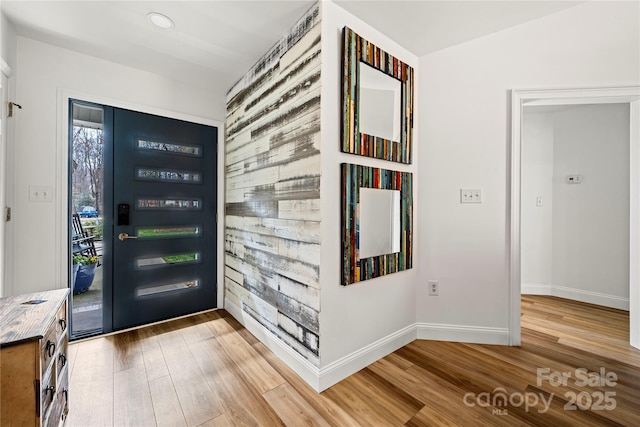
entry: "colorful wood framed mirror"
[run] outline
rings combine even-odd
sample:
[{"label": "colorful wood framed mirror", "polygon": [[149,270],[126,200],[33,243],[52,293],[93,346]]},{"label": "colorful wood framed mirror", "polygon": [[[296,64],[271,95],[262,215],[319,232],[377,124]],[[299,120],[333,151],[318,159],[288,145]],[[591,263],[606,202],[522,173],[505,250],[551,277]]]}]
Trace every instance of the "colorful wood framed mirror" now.
[{"label": "colorful wood framed mirror", "polygon": [[342,151],[349,153],[408,164],[412,162],[412,145],[413,125],[414,73],[413,68],[366,40],[347,27],[343,27],[343,86],[342,93],[343,111],[342,134]]},{"label": "colorful wood framed mirror", "polygon": [[343,163],[341,166],[342,180],[342,247],[343,257],[342,272],[342,285],[346,286],[358,282],[412,268],[412,173]]}]

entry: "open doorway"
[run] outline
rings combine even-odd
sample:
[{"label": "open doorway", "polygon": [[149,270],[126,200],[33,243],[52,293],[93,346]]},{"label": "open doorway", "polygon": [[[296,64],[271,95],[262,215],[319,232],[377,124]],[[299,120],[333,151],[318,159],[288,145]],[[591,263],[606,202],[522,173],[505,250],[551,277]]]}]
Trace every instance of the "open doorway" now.
[{"label": "open doorway", "polygon": [[522,125],[521,192],[521,258],[522,294],[550,295],[629,311],[629,193],[630,103],[616,104],[565,105],[551,106],[525,106]]},{"label": "open doorway", "polygon": [[[640,105],[640,87],[635,87],[623,88],[570,89],[560,90],[516,90],[512,92],[512,136],[511,159],[510,240],[510,318],[511,345],[520,345],[520,313],[522,273],[522,230],[523,204],[531,202],[523,199],[522,155],[523,145],[523,119],[525,109],[531,106],[552,106],[555,110],[567,108],[562,106],[578,106],[592,104],[625,104],[629,111],[630,125],[628,131],[630,142],[628,148],[629,170],[627,191],[629,207],[624,218],[627,222],[628,244],[628,298],[609,298],[609,300],[624,304],[626,299],[630,313],[630,341],[633,346],[640,347],[640,327],[639,323],[640,307],[640,266],[638,260],[640,244],[640,182],[638,175],[640,168],[640,154],[638,150],[638,132]],[[576,189],[583,178],[578,170],[562,177],[565,182],[561,185],[573,185]],[[582,296],[601,297],[606,294],[597,292],[582,292]],[[546,198],[536,196],[532,202],[544,206]]]}]

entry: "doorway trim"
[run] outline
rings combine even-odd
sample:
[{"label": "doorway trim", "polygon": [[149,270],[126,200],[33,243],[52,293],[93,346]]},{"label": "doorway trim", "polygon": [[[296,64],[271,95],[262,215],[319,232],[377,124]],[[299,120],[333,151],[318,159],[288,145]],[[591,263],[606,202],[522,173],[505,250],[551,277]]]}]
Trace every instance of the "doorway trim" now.
[{"label": "doorway trim", "polygon": [[[55,206],[55,222],[57,226],[55,232],[55,245],[58,249],[54,255],[59,288],[66,288],[69,280],[67,266],[69,262],[67,240],[68,218],[67,206],[69,202],[68,185],[68,172],[69,100],[74,99],[124,109],[216,127],[218,134],[218,142],[217,165],[218,171],[224,171],[224,123],[219,121],[163,109],[146,105],[142,105],[109,97],[62,88],[57,89],[57,117],[56,158],[56,187],[59,191],[54,200]],[[216,261],[217,267],[217,308],[223,308],[224,282],[224,246],[223,239],[219,239],[216,243],[218,256]],[[217,183],[217,236],[224,236],[224,179],[219,179]]]},{"label": "doorway trim", "polygon": [[569,105],[615,103],[629,103],[631,115],[630,144],[630,297],[630,337],[631,345],[640,348],[640,261],[640,187],[640,85],[619,87],[570,88],[560,89],[512,89],[511,94],[511,115],[510,176],[508,194],[508,252],[509,312],[509,343],[513,346],[521,345],[521,241],[520,237],[521,227],[521,168],[522,120],[525,106]]}]

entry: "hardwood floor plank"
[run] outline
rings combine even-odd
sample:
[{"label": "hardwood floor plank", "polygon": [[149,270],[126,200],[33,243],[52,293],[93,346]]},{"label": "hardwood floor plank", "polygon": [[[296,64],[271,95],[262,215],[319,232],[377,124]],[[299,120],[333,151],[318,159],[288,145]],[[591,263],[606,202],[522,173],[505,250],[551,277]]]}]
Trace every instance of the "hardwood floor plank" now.
[{"label": "hardwood floor plank", "polygon": [[[392,381],[398,386],[422,402],[423,406],[417,414],[422,414],[417,417],[412,417],[405,425],[437,425],[441,422],[445,425],[469,425],[478,420],[494,421],[486,415],[484,409],[477,407],[470,408],[464,405],[465,390],[444,381],[439,381],[436,376],[414,365],[406,371],[399,369],[394,365],[383,359],[371,365],[367,368]],[[500,418],[491,424],[495,425],[511,425],[508,420]]]},{"label": "hardwood floor plank", "polygon": [[75,362],[77,355],[78,348],[79,344],[77,343],[69,343],[67,352],[69,371],[70,376],[72,372],[75,365]]},{"label": "hardwood floor plank", "polygon": [[301,379],[296,373],[277,357],[261,343],[257,342],[253,346],[259,354],[273,366],[288,383],[292,385],[305,400],[305,402],[309,405],[333,426],[356,427],[361,425],[353,418],[341,407],[340,402],[335,402],[329,398],[324,393],[319,394]]},{"label": "hardwood floor plank", "polygon": [[464,424],[456,422],[433,410],[431,407],[425,406],[413,417],[404,425],[407,427],[426,427],[430,426],[453,427],[464,427]]},{"label": "hardwood floor plank", "polygon": [[217,417],[202,424],[198,427],[230,427],[235,425],[227,413],[223,413]]},{"label": "hardwood floor plank", "polygon": [[[505,426],[637,426],[640,419],[640,351],[628,345],[629,318],[626,312],[553,297],[522,296],[522,345],[517,347],[416,340],[321,393],[317,393],[225,311],[209,312],[122,334],[75,343],[69,346],[70,390],[70,411],[66,426],[134,425],[199,426],[207,427],[328,425],[333,426]],[[615,385],[577,383],[577,368],[586,368],[596,381],[611,372],[618,376]],[[600,393],[609,392],[615,406],[612,410],[590,408]],[[583,409],[567,410],[573,396],[581,396]],[[569,372],[567,383],[552,383],[548,375],[560,376]],[[538,384],[538,368],[548,369],[547,376]],[[536,400],[507,400],[512,396]],[[496,399],[502,391],[507,401]]]},{"label": "hardwood floor plank", "polygon": [[285,425],[292,426],[303,426],[329,427],[330,425],[313,407],[309,405],[291,385],[287,383],[286,382],[274,389],[267,392],[263,395],[265,399],[283,421]]},{"label": "hardwood floor plank", "polygon": [[138,330],[132,330],[109,337],[115,348],[114,371],[117,372],[144,365],[142,351],[139,343],[140,339]]},{"label": "hardwood floor plank", "polygon": [[150,381],[170,375],[169,373],[160,344],[154,329],[151,326],[146,328],[139,329],[141,340],[141,348],[143,359],[143,361],[147,375],[147,379]]},{"label": "hardwood floor plank", "polygon": [[[187,346],[179,330],[171,330],[169,325],[166,332],[158,334],[158,340],[177,395],[186,420],[189,426],[197,426],[223,413],[217,394],[209,386],[202,372],[199,368],[191,353],[187,350]],[[158,330],[162,330],[162,326],[156,326]]]},{"label": "hardwood floor plank", "polygon": [[286,382],[251,346],[248,342],[243,339],[227,321],[226,319],[219,319],[208,323],[215,335],[217,340],[219,341],[238,365],[245,373],[247,378],[262,394]]},{"label": "hardwood floor plank", "polygon": [[114,425],[118,426],[147,427],[155,427],[156,425],[153,405],[144,367],[145,366],[139,366],[128,369],[114,372],[114,408],[119,408],[114,413]]},{"label": "hardwood floor plank", "polygon": [[[424,405],[408,394],[366,369],[362,369],[357,375],[353,375],[325,391],[326,395],[336,402],[346,405],[346,409],[353,418],[366,424],[401,425],[411,419]],[[343,395],[345,399],[341,400]]]},{"label": "hardwood floor plank", "polygon": [[74,344],[77,348],[77,353],[73,371],[69,379],[69,404],[70,410],[65,424],[69,427],[110,426],[114,425],[113,416],[114,376],[114,350],[112,345],[103,338]]},{"label": "hardwood floor plank", "polygon": [[216,338],[194,343],[189,346],[196,362],[202,371],[210,387],[215,390],[219,397],[227,419],[231,420],[232,425],[248,425],[252,426],[271,425],[282,425],[282,422],[278,416],[269,406],[260,393],[247,378],[245,373],[237,364],[233,356],[228,354]]},{"label": "hardwood floor plank", "polygon": [[185,418],[171,379],[169,375],[151,380],[148,383],[155,415],[156,423],[158,427],[178,427],[187,426]]},{"label": "hardwood floor plank", "polygon": [[243,327],[241,323],[231,316],[228,312],[224,311],[219,311],[221,312],[217,312],[220,317],[225,319],[228,325],[232,327],[235,331],[239,333],[242,337],[248,344],[253,345],[261,342],[247,330]]},{"label": "hardwood floor plank", "polygon": [[213,318],[218,318],[219,316],[214,317],[209,313],[203,313],[184,319],[190,325],[180,330],[184,340],[187,344],[211,338],[214,336],[210,328],[205,324]]},{"label": "hardwood floor plank", "polygon": [[565,337],[560,338],[559,343],[564,344],[579,349],[605,355],[610,359],[622,361],[624,363],[640,368],[640,359],[637,353],[634,349],[626,349],[616,348],[597,342],[593,342],[593,340],[576,337],[565,336]]}]

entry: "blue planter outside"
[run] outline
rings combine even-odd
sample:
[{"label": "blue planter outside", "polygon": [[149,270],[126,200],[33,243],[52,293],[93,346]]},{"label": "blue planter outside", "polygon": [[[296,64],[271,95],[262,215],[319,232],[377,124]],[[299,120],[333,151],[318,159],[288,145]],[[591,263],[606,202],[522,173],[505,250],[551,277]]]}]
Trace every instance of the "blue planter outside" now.
[{"label": "blue planter outside", "polygon": [[90,287],[93,281],[93,280],[97,266],[97,264],[91,264],[87,265],[80,265],[76,275],[74,284],[73,293],[78,294],[86,292]]}]

